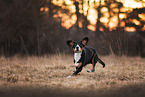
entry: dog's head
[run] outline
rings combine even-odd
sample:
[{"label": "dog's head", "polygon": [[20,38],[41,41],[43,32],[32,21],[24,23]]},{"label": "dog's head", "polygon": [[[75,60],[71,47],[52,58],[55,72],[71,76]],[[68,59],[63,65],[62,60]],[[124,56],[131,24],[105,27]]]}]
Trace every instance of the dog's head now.
[{"label": "dog's head", "polygon": [[73,51],[76,52],[82,52],[84,47],[86,46],[89,40],[88,37],[86,37],[79,42],[78,43],[71,40],[68,40],[67,43],[72,49],[73,47]]}]

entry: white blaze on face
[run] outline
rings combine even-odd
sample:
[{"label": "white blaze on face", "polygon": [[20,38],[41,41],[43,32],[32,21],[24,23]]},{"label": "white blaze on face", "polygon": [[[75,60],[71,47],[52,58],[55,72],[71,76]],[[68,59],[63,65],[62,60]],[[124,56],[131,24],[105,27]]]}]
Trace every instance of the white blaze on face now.
[{"label": "white blaze on face", "polygon": [[75,50],[76,52],[78,47],[79,52],[81,50],[80,46],[77,44],[75,48]]},{"label": "white blaze on face", "polygon": [[74,53],[75,66],[78,66],[79,64],[80,63],[76,63],[80,60],[81,57],[81,54],[83,53],[80,52],[78,53]]}]

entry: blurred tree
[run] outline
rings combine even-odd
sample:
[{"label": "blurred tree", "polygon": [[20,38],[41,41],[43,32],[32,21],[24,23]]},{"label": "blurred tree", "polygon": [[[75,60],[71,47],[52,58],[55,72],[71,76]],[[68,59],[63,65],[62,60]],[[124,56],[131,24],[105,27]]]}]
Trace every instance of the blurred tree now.
[{"label": "blurred tree", "polygon": [[[136,37],[138,36],[138,38],[134,40],[138,43],[135,44],[134,42],[134,44],[135,50],[134,48],[134,53],[137,53],[137,55],[142,55],[140,56],[145,57],[145,29],[144,28],[145,24],[145,20],[140,17],[140,15],[145,14],[145,8],[135,8],[137,9],[133,9],[133,11],[129,13],[127,13],[127,17],[128,18],[124,19],[125,23],[125,26],[128,27],[133,27],[137,30],[135,31],[136,33]],[[137,35],[138,33],[140,36]],[[133,40],[135,39],[131,39]],[[131,47],[130,49],[132,49]]]},{"label": "blurred tree", "polygon": [[113,3],[109,0],[105,0],[106,6],[108,9],[108,14],[109,12],[108,16],[109,14],[108,18],[108,22],[107,23],[108,27],[107,32],[109,32],[109,27],[110,29],[109,24],[112,16],[111,15],[111,10],[112,12],[111,7],[111,3]]},{"label": "blurred tree", "polygon": [[[13,54],[19,51],[25,51],[23,52],[28,53],[27,43],[29,42],[30,44],[35,41],[32,41],[32,40],[35,36],[35,35],[33,31],[36,31],[35,27],[35,23],[41,21],[34,19],[37,18],[41,18],[40,12],[39,9],[41,3],[38,1],[33,0],[30,2],[28,2],[28,0],[23,1],[15,0],[11,0],[11,2],[8,0],[1,0],[0,2],[1,6],[0,17],[1,22],[0,24],[2,25],[0,29],[0,34],[1,34],[3,38],[1,38],[1,51],[5,52],[8,56],[10,53]],[[33,46],[35,45],[31,45],[30,48],[32,49],[34,48]],[[30,38],[31,36],[31,40]]]},{"label": "blurred tree", "polygon": [[100,19],[102,15],[101,10],[101,5],[102,7],[101,2],[101,0],[99,0],[99,5],[96,10],[97,10],[98,14],[97,17],[96,30],[96,35],[97,37],[100,32],[99,27],[100,29],[102,22],[101,24]]},{"label": "blurred tree", "polygon": [[141,17],[138,17],[142,14],[145,14],[145,8],[135,8],[137,9],[133,9],[133,11],[127,14],[127,18],[123,20],[125,20],[125,23],[126,27],[135,27],[136,29],[137,34],[138,33],[142,31],[145,23],[145,19],[144,21]]},{"label": "blurred tree", "polygon": [[80,16],[79,7],[79,2],[75,1],[74,1],[73,5],[74,3],[76,11],[75,13],[77,18],[76,23],[77,32],[79,32],[79,20]]},{"label": "blurred tree", "polygon": [[69,36],[74,38],[75,39],[76,38],[77,39],[84,36],[87,36],[89,31],[88,28],[89,23],[88,19],[87,19],[89,6],[88,7],[87,12],[87,14],[83,14],[85,13],[84,8],[84,2],[87,2],[88,4],[89,5],[89,0],[88,1],[82,0],[72,0],[74,1],[73,4],[75,7],[75,13],[74,13],[76,17],[76,21],[74,25],[73,26],[69,28],[69,33],[70,35]]},{"label": "blurred tree", "polygon": [[[31,54],[35,54],[39,55],[47,53],[54,53],[56,50],[61,51],[65,51],[65,45],[66,47],[65,41],[69,38],[78,39],[85,36],[91,37],[93,41],[97,42],[90,42],[98,49],[100,45],[105,44],[105,50],[100,52],[112,52],[118,55],[121,55],[125,53],[127,48],[128,50],[127,39],[133,40],[130,38],[128,38],[128,33],[124,32],[124,27],[133,27],[137,30],[135,31],[144,37],[145,37],[144,31],[145,27],[145,21],[141,18],[145,13],[145,9],[141,8],[135,9],[131,12],[122,11],[122,8],[124,8],[123,4],[117,0],[97,0],[99,1],[94,0],[92,4],[92,0],[75,0],[68,2],[65,0],[61,0],[62,3],[57,5],[53,0],[14,0],[0,0],[0,37],[0,54],[6,54],[7,56],[12,55],[16,53],[26,54],[30,55]],[[97,12],[97,22],[95,25],[97,30],[94,32],[88,29],[90,23],[88,19],[89,14],[90,10],[95,8]],[[66,21],[68,25],[69,25],[67,18],[73,19],[72,27],[68,30],[63,27]],[[144,42],[142,41],[136,43],[142,44],[138,47],[141,53],[145,50],[140,48],[144,46]],[[122,18],[120,17],[122,14],[126,16]],[[122,21],[126,25],[121,26]],[[145,2],[142,0],[135,0],[141,2]],[[103,8],[107,9],[106,11],[102,11]],[[103,16],[106,20],[102,21]],[[60,0],[56,0],[55,2],[60,1]],[[113,19],[115,16],[116,20]],[[106,48],[109,49],[110,50],[106,50]],[[76,11],[70,11],[75,10]],[[71,16],[77,16],[76,17]]]},{"label": "blurred tree", "polygon": [[88,5],[87,14],[85,17],[84,12],[84,0],[82,0],[82,4],[81,2],[83,12],[82,13],[82,20],[83,30],[84,34],[88,34],[88,28],[87,28],[90,23],[89,22],[87,18],[89,9],[90,9],[89,0],[87,1]]},{"label": "blurred tree", "polygon": [[[124,23],[124,21],[122,17],[120,17],[121,15],[125,16],[125,12],[122,10],[123,6],[123,4],[122,3],[117,1],[118,0],[105,0],[104,5],[103,3],[102,8],[109,9],[106,12],[102,13],[102,17],[104,17],[107,12],[108,22],[105,24],[106,23],[102,24],[106,26],[102,26],[103,28],[103,34],[101,36],[103,40],[104,46],[105,49],[109,49],[110,53],[117,54],[115,55],[120,55],[127,54],[128,52],[128,36],[126,32],[124,32],[124,27],[126,26],[121,26],[121,23]],[[112,23],[113,21],[113,25]],[[117,25],[114,25],[115,24]]]},{"label": "blurred tree", "polygon": [[[47,7],[46,4],[46,0],[40,0],[42,1],[36,0],[30,0],[32,1],[26,0],[22,1],[16,0],[10,0],[12,1],[6,0],[1,0],[0,3],[1,8],[0,11],[0,36],[1,34],[0,41],[0,49],[1,53],[8,55],[6,56],[12,55],[16,53],[26,54],[30,55],[31,54],[35,54],[42,55],[40,54],[55,52],[54,49],[59,47],[57,42],[56,38],[57,39],[59,39],[61,43],[64,42],[65,37],[61,37],[59,36],[63,33],[62,32],[66,35],[66,31],[61,25],[61,21],[57,21],[59,20],[53,18],[54,10],[62,10],[61,7],[55,6],[57,5],[52,4],[51,0],[48,3]],[[40,11],[41,9],[41,8],[45,11]],[[55,41],[54,43],[52,42],[52,41],[56,40]],[[48,7],[49,11],[47,10]],[[53,44],[55,43],[57,44]]]}]

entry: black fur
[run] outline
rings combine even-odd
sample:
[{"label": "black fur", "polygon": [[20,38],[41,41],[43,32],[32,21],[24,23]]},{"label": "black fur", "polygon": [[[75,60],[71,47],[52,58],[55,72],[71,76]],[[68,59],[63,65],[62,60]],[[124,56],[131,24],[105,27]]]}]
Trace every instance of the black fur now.
[{"label": "black fur", "polygon": [[[80,46],[82,50],[81,53],[81,57],[77,63],[82,63],[82,65],[78,67],[76,67],[76,69],[73,74],[74,75],[76,75],[83,70],[81,69],[88,64],[92,63],[91,64],[93,65],[93,69],[90,71],[93,72],[95,71],[95,66],[97,62],[97,61],[101,64],[103,65],[103,69],[105,67],[105,63],[100,59],[99,58],[96,52],[92,47],[86,46],[86,44],[87,44],[89,39],[88,38],[87,36],[86,38],[85,38],[81,41],[78,43],[71,41],[72,40],[67,41],[67,44],[74,49],[75,49],[76,45],[79,45]],[[74,62],[75,64],[75,59]],[[75,51],[74,52],[75,54]]]}]

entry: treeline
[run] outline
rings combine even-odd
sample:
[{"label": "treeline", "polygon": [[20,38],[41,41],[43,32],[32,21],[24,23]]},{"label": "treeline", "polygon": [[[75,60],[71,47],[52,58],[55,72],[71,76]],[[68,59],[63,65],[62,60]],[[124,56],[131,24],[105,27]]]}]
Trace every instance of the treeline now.
[{"label": "treeline", "polygon": [[[0,48],[1,54],[8,55],[6,56],[17,54],[15,53],[28,54],[33,54],[40,55],[46,53],[54,53],[55,51],[56,50],[64,46],[65,44],[62,42],[67,39],[66,38],[67,34],[67,30],[61,26],[61,22],[58,21],[51,16],[41,13],[40,10],[41,6],[43,6],[45,2],[43,2],[39,0],[13,0],[1,0],[0,3],[1,8],[0,9]],[[56,7],[54,8],[60,8],[57,6],[53,5],[51,5]]]},{"label": "treeline", "polygon": [[[75,14],[77,18],[76,22],[73,26],[68,29],[64,28],[62,25],[63,22],[62,17],[54,17],[54,15],[58,15],[58,12],[65,13],[71,16],[72,15],[67,8],[62,8],[62,6],[54,5],[52,0],[0,0],[0,7],[1,5],[0,12],[0,54],[3,55],[9,56],[17,54],[28,55],[41,55],[49,53],[55,53],[56,51],[69,53],[71,49],[65,44],[68,39],[73,39],[77,41],[84,37],[88,36],[90,39],[89,45],[94,47],[99,53],[104,55],[112,53],[118,55],[129,55],[131,56],[136,55],[145,56],[145,32],[142,30],[144,26],[145,21],[141,19],[138,15],[139,14],[145,13],[145,8],[135,9],[131,12],[122,12],[121,9],[123,6],[123,4],[114,0],[106,0],[104,5],[101,4],[101,0],[97,4],[96,9],[98,13],[96,26],[96,30],[92,31],[87,28],[90,23],[87,17],[84,13],[80,13],[79,3],[83,5],[84,0],[76,1],[74,0],[73,4],[76,10]],[[101,10],[104,7],[108,8],[109,14],[109,18],[113,17],[113,15],[118,15],[118,26],[114,29],[110,31],[110,28],[106,26],[99,20],[104,16]],[[136,33],[131,35],[124,30],[125,27],[136,27]],[[120,19],[119,16],[120,13],[126,13],[127,18]],[[137,19],[140,23],[140,25],[136,25],[131,19]],[[113,7],[111,7],[111,4],[116,4],[115,8],[120,11],[114,12]],[[48,7],[48,11],[43,10],[39,10],[44,7]],[[120,24],[123,20],[125,22],[125,26],[120,26]],[[83,26],[79,27],[80,21]],[[102,27],[103,31],[99,29]],[[88,0],[88,5],[90,1]],[[64,4],[66,6],[65,1]],[[108,23],[109,26],[109,20]]]}]

